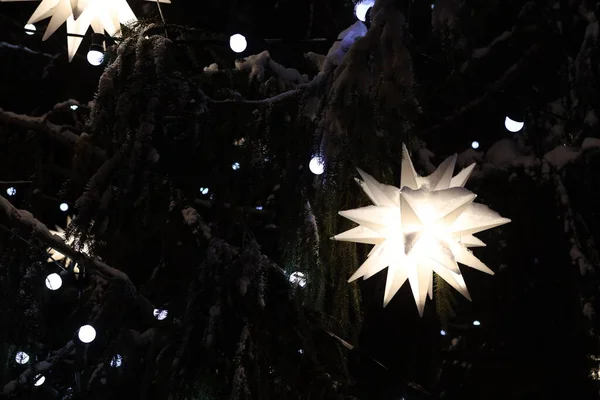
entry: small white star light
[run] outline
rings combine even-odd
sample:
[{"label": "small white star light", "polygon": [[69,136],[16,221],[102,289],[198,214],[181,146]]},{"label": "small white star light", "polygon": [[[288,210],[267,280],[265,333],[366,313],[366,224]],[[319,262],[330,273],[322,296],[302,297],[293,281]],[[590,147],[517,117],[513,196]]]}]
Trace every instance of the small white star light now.
[{"label": "small white star light", "polygon": [[[46,40],[66,21],[68,33],[80,35],[85,35],[90,25],[95,33],[102,34],[106,31],[111,36],[116,36],[120,32],[121,24],[127,24],[138,20],[126,0],[42,0],[26,24],[33,24],[47,18],[52,17],[41,40]],[[67,40],[69,61],[71,61],[82,41],[81,37],[68,36]],[[171,0],[158,0],[160,3],[171,3]],[[0,0],[4,2],[13,1],[31,1],[29,0]],[[156,2],[157,0],[147,0]]]},{"label": "small white star light", "polygon": [[384,308],[408,279],[420,315],[422,316],[427,296],[433,297],[433,272],[437,274],[469,300],[470,296],[457,262],[492,275],[495,273],[472,254],[467,248],[486,246],[472,234],[511,222],[484,205],[472,202],[477,196],[463,187],[474,169],[475,163],[464,169],[456,176],[452,177],[457,155],[445,160],[434,173],[426,177],[421,177],[416,172],[404,145],[401,175],[401,188],[382,184],[360,169],[359,173],[364,180],[358,182],[375,205],[339,212],[342,216],[361,225],[333,237],[334,240],[371,244],[375,245],[367,259],[348,281],[351,282],[361,277],[365,280],[388,267],[387,278],[384,296]]}]

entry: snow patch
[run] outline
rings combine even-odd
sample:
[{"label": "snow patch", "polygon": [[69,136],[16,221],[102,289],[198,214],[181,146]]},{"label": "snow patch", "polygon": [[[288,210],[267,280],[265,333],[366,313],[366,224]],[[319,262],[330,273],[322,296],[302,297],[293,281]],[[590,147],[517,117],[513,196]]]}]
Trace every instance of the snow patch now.
[{"label": "snow patch", "polygon": [[249,56],[243,59],[236,60],[235,65],[236,69],[240,71],[250,70],[250,82],[257,78],[258,82],[263,80],[267,67],[271,69],[278,77],[284,80],[296,83],[306,83],[310,80],[306,74],[300,74],[296,69],[286,68],[271,59],[269,51],[264,51],[258,54]]},{"label": "snow patch", "polygon": [[219,72],[219,68],[218,64],[214,63],[213,63],[206,67],[204,67],[203,71],[208,74],[213,74]]}]

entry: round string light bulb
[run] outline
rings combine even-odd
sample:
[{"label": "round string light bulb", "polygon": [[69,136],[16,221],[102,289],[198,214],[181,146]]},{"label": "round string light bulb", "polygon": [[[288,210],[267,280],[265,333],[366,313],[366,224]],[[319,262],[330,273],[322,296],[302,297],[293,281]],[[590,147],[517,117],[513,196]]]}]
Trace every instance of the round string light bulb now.
[{"label": "round string light bulb", "polygon": [[521,122],[513,120],[507,116],[505,119],[505,126],[508,131],[515,133],[520,131],[524,126],[524,122]]},{"label": "round string light bulb", "polygon": [[245,37],[243,35],[239,34],[235,34],[230,37],[230,47],[233,51],[237,53],[241,53],[246,50],[247,46],[247,41]]},{"label": "round string light bulb", "polygon": [[61,203],[59,207],[61,211],[65,212],[69,210],[69,206],[68,204],[63,202],[64,203]]},{"label": "round string light bulb", "polygon": [[98,66],[102,64],[104,61],[104,54],[102,51],[95,49],[90,49],[87,54],[87,60],[90,64],[94,66]]},{"label": "round string light bulb", "polygon": [[309,168],[312,173],[316,175],[319,175],[323,173],[325,167],[323,161],[321,157],[313,157],[309,163]]},{"label": "round string light bulb", "polygon": [[78,337],[82,343],[91,343],[96,337],[96,330],[90,325],[84,325],[79,329],[78,333]]},{"label": "round string light bulb", "polygon": [[119,354],[115,354],[111,360],[110,365],[111,367],[116,368],[120,367],[122,364],[122,356]]},{"label": "round string light bulb", "polygon": [[356,16],[360,21],[365,22],[366,20],[367,14],[370,8],[374,5],[375,1],[373,0],[361,0],[357,3],[356,3],[354,11]]},{"label": "round string light bulb", "polygon": [[156,319],[160,321],[164,320],[167,318],[168,314],[168,310],[160,309],[154,309],[153,314]]},{"label": "round string light bulb", "polygon": [[6,191],[8,196],[12,196],[16,195],[16,189],[13,187],[8,187]]},{"label": "round string light bulb", "polygon": [[30,23],[24,26],[25,31],[27,35],[34,35],[34,33],[36,30],[36,28],[34,24],[30,24]]},{"label": "round string light bulb", "polygon": [[19,364],[23,365],[27,363],[29,361],[30,357],[26,352],[20,351],[16,353],[15,357],[15,361]]},{"label": "round string light bulb", "polygon": [[480,146],[480,145],[478,141],[474,141],[471,143],[471,147],[474,149],[478,149]]},{"label": "round string light bulb", "polygon": [[37,387],[42,385],[45,381],[45,376],[39,374],[35,376],[34,381],[34,386],[36,386]]},{"label": "round string light bulb", "polygon": [[306,284],[306,279],[304,273],[300,272],[294,272],[290,275],[289,280],[292,284],[296,284],[300,286],[300,287],[304,287]]},{"label": "round string light bulb", "polygon": [[46,278],[46,279],[45,283],[47,288],[53,291],[58,290],[62,285],[62,279],[59,274],[55,273],[50,273]]}]

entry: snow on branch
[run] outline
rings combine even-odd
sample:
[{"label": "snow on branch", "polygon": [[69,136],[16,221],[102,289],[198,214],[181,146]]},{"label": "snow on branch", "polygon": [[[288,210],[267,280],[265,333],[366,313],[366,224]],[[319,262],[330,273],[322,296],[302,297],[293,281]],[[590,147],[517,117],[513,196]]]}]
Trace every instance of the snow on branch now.
[{"label": "snow on branch", "polygon": [[[75,147],[80,141],[82,137],[60,125],[52,124],[47,118],[47,114],[37,117],[18,114],[9,111],[5,111],[0,108],[0,123],[19,127],[27,130],[31,130],[42,133],[53,139],[70,147]],[[93,148],[93,152],[98,156],[104,159],[106,156],[103,150],[97,148]]]},{"label": "snow on branch", "polygon": [[255,79],[261,81],[264,77],[266,69],[269,68],[276,76],[285,81],[296,83],[307,83],[309,80],[307,74],[301,74],[295,69],[287,68],[271,59],[270,53],[268,51],[264,51],[258,54],[249,56],[240,60],[236,60],[235,65],[237,70],[242,71],[249,70],[250,72],[249,78],[251,82]]},{"label": "snow on branch", "polygon": [[60,252],[76,262],[87,266],[91,270],[96,271],[106,277],[119,280],[123,282],[136,292],[133,284],[127,274],[96,259],[88,256],[75,250],[64,242],[62,238],[51,233],[47,226],[38,220],[29,211],[16,209],[6,198],[0,196],[0,223],[15,228],[26,229],[31,234],[43,242],[48,246]]},{"label": "snow on branch", "polygon": [[314,92],[325,80],[326,74],[319,74],[312,81],[300,85],[295,89],[287,91],[266,99],[258,100],[243,100],[238,99],[216,100],[209,99],[209,102],[215,104],[233,104],[262,105],[271,105],[288,101],[299,97],[302,95]]}]

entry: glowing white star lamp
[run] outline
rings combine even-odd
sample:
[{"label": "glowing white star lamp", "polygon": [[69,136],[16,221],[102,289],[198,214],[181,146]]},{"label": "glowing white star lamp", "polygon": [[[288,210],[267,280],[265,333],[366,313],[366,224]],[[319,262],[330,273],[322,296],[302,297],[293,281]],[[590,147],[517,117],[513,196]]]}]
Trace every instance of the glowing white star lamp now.
[{"label": "glowing white star lamp", "polygon": [[359,226],[337,235],[332,239],[375,245],[365,261],[349,280],[351,282],[361,277],[367,279],[388,267],[383,306],[387,305],[403,284],[408,280],[420,315],[422,316],[427,296],[433,298],[433,272],[437,274],[465,297],[471,300],[465,281],[458,266],[459,263],[492,275],[493,271],[473,255],[468,248],[486,246],[483,242],[476,238],[473,234],[508,223],[509,219],[504,218],[484,205],[472,202],[477,196],[464,187],[475,166],[471,165],[453,177],[453,172],[457,158],[456,154],[444,161],[433,174],[423,178],[417,174],[409,157],[407,149],[404,145],[400,188],[379,183],[371,176],[362,170],[358,170],[364,181],[358,182],[375,205],[339,212],[342,216],[359,224]]},{"label": "glowing white star lamp", "polygon": [[[129,24],[138,20],[126,0],[42,0],[26,24],[34,24],[40,21],[52,17],[41,40],[46,40],[62,25],[66,22],[68,33],[80,35],[85,35],[91,26],[95,33],[104,34],[105,30],[111,36],[118,36],[122,24]],[[67,36],[69,62],[73,59],[82,41],[82,37]],[[163,3],[171,3],[171,0],[145,0]],[[0,0],[2,2],[30,1],[32,0]]]}]

